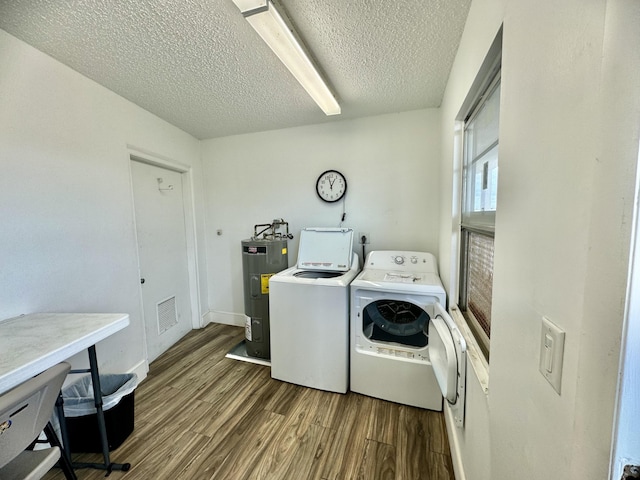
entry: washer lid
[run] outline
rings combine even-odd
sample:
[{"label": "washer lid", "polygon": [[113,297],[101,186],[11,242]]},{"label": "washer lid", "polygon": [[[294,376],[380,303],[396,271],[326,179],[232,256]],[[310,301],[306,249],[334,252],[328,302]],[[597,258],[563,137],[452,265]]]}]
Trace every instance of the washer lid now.
[{"label": "washer lid", "polygon": [[353,251],[353,230],[345,228],[306,228],[301,231],[299,246],[297,267],[300,269],[318,271],[335,271],[344,272],[348,271],[351,267]]},{"label": "washer lid", "polygon": [[429,355],[437,381],[442,392],[443,397],[451,403],[455,403],[457,398],[458,376],[458,361],[455,347],[451,332],[445,320],[442,316],[439,315],[431,319],[429,326]]}]

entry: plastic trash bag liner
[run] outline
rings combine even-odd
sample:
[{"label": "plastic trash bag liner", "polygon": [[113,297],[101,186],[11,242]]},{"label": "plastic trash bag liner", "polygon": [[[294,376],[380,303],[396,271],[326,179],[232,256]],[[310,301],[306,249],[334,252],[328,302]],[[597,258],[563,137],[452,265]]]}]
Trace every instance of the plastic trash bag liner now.
[{"label": "plastic trash bag liner", "polygon": [[[77,417],[96,413],[93,386],[90,375],[88,375],[62,389],[62,393],[64,404],[64,411],[65,417]],[[137,376],[134,372],[129,374],[101,374],[99,378],[102,392],[103,410],[105,411],[117,405],[124,396],[134,391],[137,386]]]},{"label": "plastic trash bag liner", "polygon": [[[62,389],[65,418],[77,417],[96,414],[95,400],[93,394],[93,388],[90,374],[87,375]],[[109,410],[117,405],[123,397],[133,392],[137,386],[138,379],[135,373],[128,374],[101,374],[99,375],[101,385],[103,405],[103,411]],[[55,432],[59,439],[62,440],[59,421],[55,408],[50,420]]]}]

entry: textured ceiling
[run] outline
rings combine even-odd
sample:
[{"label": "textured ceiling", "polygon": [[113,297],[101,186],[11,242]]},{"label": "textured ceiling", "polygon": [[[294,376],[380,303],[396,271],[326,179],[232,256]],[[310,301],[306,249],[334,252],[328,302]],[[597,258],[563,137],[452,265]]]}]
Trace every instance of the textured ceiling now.
[{"label": "textured ceiling", "polygon": [[324,71],[342,108],[342,115],[327,118],[245,20],[231,0],[0,0],[0,27],[15,36],[158,116],[201,139],[439,106],[468,12],[470,0],[281,0],[277,2]]}]

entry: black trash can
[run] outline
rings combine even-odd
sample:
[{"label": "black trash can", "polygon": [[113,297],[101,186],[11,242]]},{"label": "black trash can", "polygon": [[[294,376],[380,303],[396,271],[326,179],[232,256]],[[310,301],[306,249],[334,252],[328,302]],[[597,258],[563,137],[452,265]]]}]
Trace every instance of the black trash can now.
[{"label": "black trash can", "polygon": [[[90,376],[85,376],[78,381],[62,389],[65,416],[68,434],[70,451],[76,453],[99,453],[103,452],[101,442],[92,384]],[[100,376],[104,415],[109,451],[113,450],[120,446],[132,432],[134,428],[134,396],[138,377],[134,374],[105,374]]]}]

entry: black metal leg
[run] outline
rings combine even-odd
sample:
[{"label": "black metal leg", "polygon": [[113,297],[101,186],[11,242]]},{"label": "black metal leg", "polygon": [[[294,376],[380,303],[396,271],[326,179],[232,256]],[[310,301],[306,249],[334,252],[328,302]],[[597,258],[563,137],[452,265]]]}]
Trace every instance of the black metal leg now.
[{"label": "black metal leg", "polygon": [[66,419],[64,415],[64,411],[63,406],[64,403],[61,391],[59,393],[55,405],[56,412],[60,429],[62,439],[57,440],[62,442],[63,450],[63,454],[66,458],[67,462],[71,463],[71,458],[70,454],[68,432],[66,423]]},{"label": "black metal leg", "polygon": [[61,449],[61,456],[59,464],[64,473],[66,480],[78,480],[73,469],[68,452],[64,446],[60,442],[50,422],[45,426],[44,430],[47,440],[51,446],[55,446]]},{"label": "black metal leg", "polygon": [[105,465],[111,465],[109,454],[108,441],[106,430],[106,426],[104,418],[102,394],[98,370],[95,346],[91,346],[88,350],[93,389],[95,405],[97,413],[98,427],[101,439],[102,451]]},{"label": "black metal leg", "polygon": [[92,381],[98,426],[101,441],[104,464],[90,463],[74,463],[74,467],[79,468],[90,468],[103,469],[107,471],[106,477],[114,470],[127,471],[131,468],[129,463],[121,464],[111,463],[105,422],[104,417],[102,397],[102,393],[99,376],[97,358],[95,346],[88,347],[90,370]]}]

